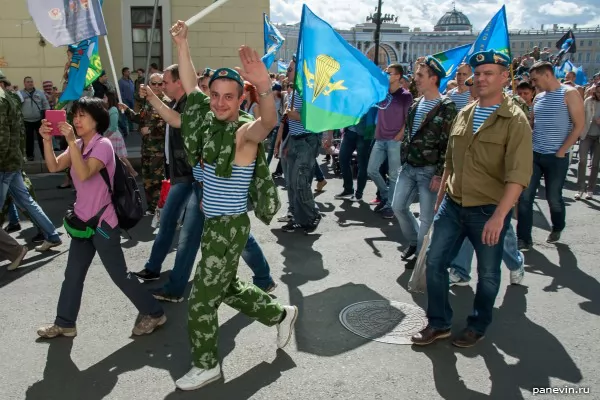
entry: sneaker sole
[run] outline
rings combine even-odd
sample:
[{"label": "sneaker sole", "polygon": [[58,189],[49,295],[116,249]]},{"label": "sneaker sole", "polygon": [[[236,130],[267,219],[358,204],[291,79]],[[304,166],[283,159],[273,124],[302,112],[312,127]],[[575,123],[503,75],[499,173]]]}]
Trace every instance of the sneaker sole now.
[{"label": "sneaker sole", "polygon": [[288,345],[293,333],[293,329],[298,316],[298,308],[295,306],[293,306],[295,313],[294,311],[294,316],[290,324],[289,334],[284,344],[282,345],[281,346],[278,342],[278,348],[281,349],[285,348]]},{"label": "sneaker sole", "polygon": [[451,281],[450,286],[458,286],[460,287],[469,286],[470,282],[468,281],[466,282],[452,282]]},{"label": "sneaker sole", "polygon": [[167,318],[166,315],[163,314],[163,315],[155,327],[150,330],[146,332],[144,332],[136,333],[136,329],[135,328],[132,330],[132,334],[136,336],[139,336],[148,335],[152,333],[158,328],[165,324],[167,322]]},{"label": "sneaker sole", "polygon": [[419,346],[424,346],[429,345],[438,340],[447,338],[451,336],[451,332],[449,331],[440,335],[436,336],[429,341],[427,342],[412,342],[412,344]]},{"label": "sneaker sole", "polygon": [[155,281],[160,279],[160,277],[146,278],[148,277],[142,277],[136,274],[134,274],[137,278],[143,281]]},{"label": "sneaker sole", "polygon": [[182,297],[177,298],[175,297],[167,297],[155,294],[152,294],[153,297],[158,300],[161,301],[173,303],[179,303],[183,302],[184,298]]},{"label": "sneaker sole", "polygon": [[60,333],[55,335],[49,336],[51,335],[43,335],[38,332],[37,333],[40,338],[46,339],[50,339],[55,338],[60,336],[69,337],[75,337],[77,336],[77,332],[75,331],[76,332]]},{"label": "sneaker sole", "polygon": [[176,385],[176,386],[179,390],[186,391],[191,391],[199,389],[211,383],[213,383],[221,379],[222,377],[222,372],[220,372],[219,375],[213,378],[202,383],[202,384],[187,388],[182,388]]}]

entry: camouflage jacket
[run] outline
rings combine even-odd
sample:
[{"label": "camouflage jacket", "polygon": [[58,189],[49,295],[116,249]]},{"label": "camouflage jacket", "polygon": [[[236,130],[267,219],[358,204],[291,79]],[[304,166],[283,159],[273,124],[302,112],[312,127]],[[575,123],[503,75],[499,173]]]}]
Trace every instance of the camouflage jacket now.
[{"label": "camouflage jacket", "polygon": [[453,122],[458,112],[455,104],[449,97],[443,96],[441,100],[426,116],[413,137],[412,130],[416,112],[421,96],[414,101],[409,110],[401,151],[401,160],[402,164],[407,163],[416,167],[436,165],[435,175],[441,176],[443,174],[446,152],[449,136]]},{"label": "camouflage jacket", "polygon": [[0,172],[14,172],[22,169],[23,161],[23,153],[21,147],[21,143],[23,124],[22,115],[20,111],[20,99],[18,102],[9,94],[0,87]]},{"label": "camouflage jacket", "polygon": [[[235,162],[236,134],[237,130],[244,124],[253,120],[252,116],[242,111],[239,112],[240,116],[239,120],[234,122],[226,122],[218,121],[210,110],[210,101],[208,97],[199,91],[188,95],[186,107],[182,116],[182,136],[190,164],[195,166],[199,161],[202,167],[205,162],[215,165],[215,175],[227,178],[231,176],[234,160]],[[250,202],[258,219],[268,225],[281,206],[280,200],[267,163],[263,144],[259,142],[253,177],[249,189]]]},{"label": "camouflage jacket", "polygon": [[[126,114],[129,120],[135,123],[139,124],[140,129],[144,127],[148,127],[150,132],[146,135],[142,135],[142,151],[154,154],[156,156],[164,155],[164,151],[166,128],[166,123],[154,109],[149,102],[145,102],[142,107],[139,113],[137,113],[130,109],[127,109]],[[163,103],[168,104],[168,99],[162,98]]]},{"label": "camouflage jacket", "polygon": [[26,136],[25,129],[24,120],[22,112],[22,101],[20,97],[15,93],[10,91],[5,93],[10,96],[14,100],[17,107],[18,120],[20,126],[21,138],[20,142],[22,154],[25,155],[26,151]]},{"label": "camouflage jacket", "polygon": [[516,105],[522,109],[526,116],[530,116],[530,111],[529,107],[526,103],[520,96],[514,94],[510,96],[513,101]]}]

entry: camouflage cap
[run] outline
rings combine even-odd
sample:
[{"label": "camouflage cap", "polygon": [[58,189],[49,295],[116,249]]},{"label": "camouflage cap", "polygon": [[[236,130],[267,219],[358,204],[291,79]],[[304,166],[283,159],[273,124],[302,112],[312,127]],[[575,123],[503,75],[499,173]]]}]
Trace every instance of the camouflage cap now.
[{"label": "camouflage cap", "polygon": [[7,78],[1,70],[0,71],[0,82],[7,82],[8,80]]},{"label": "camouflage cap", "polygon": [[244,82],[239,73],[233,69],[227,68],[220,68],[215,71],[212,75],[209,82],[209,87],[216,79],[230,79],[235,81],[242,87],[244,87]]},{"label": "camouflage cap", "polygon": [[446,74],[446,71],[442,65],[437,59],[432,56],[427,56],[425,60],[425,64],[429,66],[437,76],[441,79],[445,78]]},{"label": "camouflage cap", "polygon": [[503,53],[491,49],[491,50],[477,52],[470,57],[469,63],[473,69],[481,65],[488,64],[493,64],[500,65],[506,67],[510,66],[510,60],[508,56]]}]

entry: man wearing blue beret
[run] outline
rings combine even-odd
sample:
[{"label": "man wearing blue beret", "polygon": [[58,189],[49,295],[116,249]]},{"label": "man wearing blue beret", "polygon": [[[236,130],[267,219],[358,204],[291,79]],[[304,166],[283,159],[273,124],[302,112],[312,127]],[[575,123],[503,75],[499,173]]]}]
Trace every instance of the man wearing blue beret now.
[{"label": "man wearing blue beret", "polygon": [[532,173],[532,132],[526,115],[503,90],[508,77],[509,59],[504,54],[491,50],[473,54],[469,62],[474,71],[474,85],[478,100],[469,105],[459,112],[451,131],[446,154],[444,173],[436,204],[437,213],[434,219],[432,234],[426,260],[426,271],[428,303],[427,313],[429,325],[411,339],[415,345],[428,345],[436,340],[449,337],[452,323],[452,311],[449,301],[449,283],[448,264],[457,254],[464,239],[468,238],[474,246],[478,262],[478,280],[473,310],[467,321],[467,327],[451,342],[458,347],[471,347],[484,337],[487,328],[491,322],[495,299],[499,290],[504,238],[510,223],[511,211],[524,188],[528,186]]}]

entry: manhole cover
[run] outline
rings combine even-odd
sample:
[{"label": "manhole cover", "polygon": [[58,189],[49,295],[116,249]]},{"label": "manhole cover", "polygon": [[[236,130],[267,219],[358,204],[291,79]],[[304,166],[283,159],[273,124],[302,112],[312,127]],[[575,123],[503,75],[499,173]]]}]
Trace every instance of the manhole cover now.
[{"label": "manhole cover", "polygon": [[427,324],[427,319],[424,310],[414,305],[395,301],[379,300],[373,300],[356,303],[348,306],[342,310],[339,317],[342,324],[350,331],[364,338],[375,341],[392,344],[402,344],[406,345],[411,344],[410,337],[425,328]]}]

